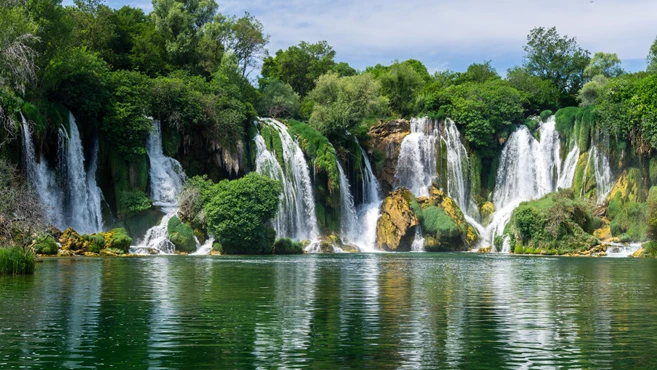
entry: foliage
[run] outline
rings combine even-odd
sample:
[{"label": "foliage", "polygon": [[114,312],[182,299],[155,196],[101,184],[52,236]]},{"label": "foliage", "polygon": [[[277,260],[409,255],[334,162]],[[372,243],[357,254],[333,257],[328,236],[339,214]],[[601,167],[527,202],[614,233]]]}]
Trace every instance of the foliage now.
[{"label": "foliage", "polygon": [[335,148],[331,144],[328,139],[317,130],[310,126],[302,122],[291,119],[288,123],[290,133],[298,137],[300,146],[309,158],[314,167],[314,173],[319,175],[323,173],[327,175],[328,183],[328,192],[333,193],[339,191],[339,175],[337,167],[337,160]]},{"label": "foliage", "polygon": [[283,82],[278,80],[269,80],[262,90],[262,98],[258,107],[258,111],[260,115],[270,117],[289,117],[296,113],[300,104],[299,96],[292,88],[289,84]]},{"label": "foliage", "polygon": [[396,62],[389,67],[386,72],[381,75],[378,79],[380,83],[382,95],[388,99],[390,108],[393,112],[402,117],[408,116],[413,112],[416,94],[423,85],[424,81],[421,74],[416,71],[410,64]]},{"label": "foliage", "polygon": [[542,122],[547,122],[547,121],[553,114],[552,110],[545,110],[540,113],[540,118]]},{"label": "foliage", "polygon": [[124,253],[128,252],[133,240],[128,234],[126,230],[122,228],[117,228],[112,230],[105,233],[104,236],[105,243],[104,246],[109,249],[116,249],[121,251]]},{"label": "foliage", "polygon": [[288,84],[303,98],[314,89],[315,84],[319,77],[327,73],[333,69],[335,64],[334,58],[336,53],[331,46],[325,41],[321,41],[313,44],[302,41],[296,46],[291,46],[286,50],[277,50],[275,57],[268,57],[264,59],[261,74],[263,78],[268,79],[268,78],[277,79]]},{"label": "foliage", "polygon": [[167,229],[169,240],[174,244],[177,251],[189,253],[196,251],[196,242],[194,238],[194,232],[190,224],[182,223],[178,217],[176,216],[170,218],[167,224]]},{"label": "foliage", "polygon": [[56,240],[50,235],[43,235],[38,237],[33,247],[35,253],[45,255],[56,255],[58,252],[58,246]]},{"label": "foliage", "polygon": [[511,237],[512,245],[519,245],[541,251],[556,250],[560,248],[570,250],[582,250],[591,248],[597,244],[597,240],[588,234],[593,232],[594,224],[594,219],[591,212],[591,207],[583,200],[574,196],[572,190],[561,190],[561,191],[549,194],[540,199],[522,203],[514,210],[510,221],[505,230],[505,234]]},{"label": "foliage", "polygon": [[523,105],[527,102],[525,94],[511,87],[505,80],[490,80],[483,83],[470,82],[459,85],[453,85],[445,89],[427,93],[424,104],[425,110],[437,111],[442,110],[458,124],[462,126],[466,141],[475,149],[481,152],[482,157],[490,157],[495,155],[491,151],[499,145],[495,140],[495,136],[505,132],[515,123],[520,123],[524,121],[524,112]]},{"label": "foliage", "polygon": [[150,209],[152,205],[150,198],[144,192],[136,190],[137,191],[122,191],[119,195],[119,199],[118,204],[121,206],[118,211],[120,217],[124,218],[128,216],[136,214],[146,210]]},{"label": "foliage", "polygon": [[30,249],[13,247],[11,248],[0,247],[0,275],[24,275],[33,274],[36,266],[36,258],[34,254]]},{"label": "foliage", "polygon": [[229,254],[263,254],[270,253],[274,237],[266,223],[273,218],[278,208],[281,187],[278,182],[256,173],[249,173],[243,178],[230,181],[224,180],[213,186],[213,196],[205,206],[206,217],[208,225],[208,231],[218,239],[223,248],[223,252]]},{"label": "foliage", "polygon": [[624,72],[621,66],[621,61],[615,53],[611,53],[597,52],[590,61],[589,65],[584,69],[584,77],[591,79],[599,75],[609,78],[617,77],[623,74]]},{"label": "foliage", "polygon": [[620,210],[610,223],[612,235],[619,236],[622,241],[642,241],[646,239],[647,213],[647,205],[644,203],[640,203],[632,201],[624,204]]},{"label": "foliage", "polygon": [[657,240],[657,186],[651,187],[649,192],[647,201],[646,224],[646,233],[648,237],[652,240]]},{"label": "foliage", "polygon": [[441,208],[434,206],[430,206],[422,211],[422,216],[423,220],[422,225],[423,229],[438,239],[444,238],[449,239],[460,236],[462,232],[452,218]]},{"label": "foliage", "polygon": [[559,105],[560,92],[554,84],[549,80],[533,75],[526,69],[522,67],[515,67],[507,70],[506,80],[510,86],[525,93],[528,97],[528,114],[534,114],[546,109],[556,110]]},{"label": "foliage", "polygon": [[638,155],[647,156],[657,147],[657,101],[654,97],[654,93],[657,89],[657,74],[646,75],[639,72],[639,74],[625,75],[611,80],[608,85],[603,96],[596,105],[596,113],[600,118],[600,127],[605,131],[615,135],[619,138],[629,140]]},{"label": "foliage", "polygon": [[657,72],[657,37],[649,49],[649,53],[647,57],[647,71],[650,72]]},{"label": "foliage", "polygon": [[570,97],[578,92],[584,82],[584,70],[589,64],[589,52],[581,48],[577,43],[576,38],[568,38],[568,36],[560,36],[555,27],[547,29],[539,27],[531,30],[527,38],[527,44],[524,48],[525,54],[525,67],[530,74],[552,82],[562,94],[562,102],[568,102]]},{"label": "foliage", "polygon": [[580,100],[582,106],[588,106],[595,105],[603,96],[605,92],[605,88],[609,81],[604,75],[598,74],[589,82],[585,84],[579,92],[577,96],[578,100]]},{"label": "foliage", "polygon": [[303,246],[301,242],[295,241],[288,238],[282,238],[277,240],[273,245],[272,252],[274,254],[282,255],[287,254],[303,254]]},{"label": "foliage", "polygon": [[381,109],[384,103],[378,94],[379,84],[368,74],[346,77],[340,77],[335,73],[329,73],[320,77],[316,86],[308,96],[315,101],[309,123],[326,137],[337,137],[345,135],[348,130],[368,116]]},{"label": "foliage", "polygon": [[178,197],[179,201],[179,209],[178,214],[182,222],[189,223],[195,228],[203,229],[207,227],[205,217],[204,205],[209,202],[212,196],[212,192],[214,188],[213,183],[205,176],[195,176],[187,179],[183,188]]}]

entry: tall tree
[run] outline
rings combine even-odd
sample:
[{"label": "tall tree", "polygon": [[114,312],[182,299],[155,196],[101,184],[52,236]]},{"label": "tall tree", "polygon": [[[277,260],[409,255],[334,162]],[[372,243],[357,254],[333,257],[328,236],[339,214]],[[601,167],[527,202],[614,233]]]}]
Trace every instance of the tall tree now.
[{"label": "tall tree", "polygon": [[657,37],[651,46],[647,59],[648,66],[647,69],[650,72],[657,72]]},{"label": "tall tree", "polygon": [[524,48],[525,54],[525,68],[532,74],[551,81],[559,90],[565,100],[572,100],[574,95],[579,91],[584,82],[584,69],[589,65],[589,52],[580,47],[577,43],[576,38],[568,38],[568,36],[560,36],[555,27],[549,28],[538,27],[531,30],[527,38],[527,44]]},{"label": "tall tree", "polygon": [[624,73],[623,69],[621,67],[621,61],[616,53],[611,53],[597,52],[590,61],[589,65],[584,69],[584,77],[591,79],[598,75],[603,75],[608,78],[617,77]]},{"label": "tall tree", "polygon": [[242,72],[242,76],[245,77],[255,68],[258,62],[264,58],[265,54],[265,47],[269,41],[269,36],[264,34],[264,28],[261,22],[247,12],[244,16],[233,21],[231,37],[229,37],[228,49],[232,50],[235,55],[238,59],[238,63]]},{"label": "tall tree", "polygon": [[277,51],[275,57],[269,57],[265,58],[261,74],[263,78],[275,78],[287,83],[303,98],[315,87],[316,80],[322,75],[332,70],[335,64],[334,58],[336,53],[331,46],[325,41],[321,41],[313,44],[303,41],[297,46],[291,46],[286,51],[281,50]]}]

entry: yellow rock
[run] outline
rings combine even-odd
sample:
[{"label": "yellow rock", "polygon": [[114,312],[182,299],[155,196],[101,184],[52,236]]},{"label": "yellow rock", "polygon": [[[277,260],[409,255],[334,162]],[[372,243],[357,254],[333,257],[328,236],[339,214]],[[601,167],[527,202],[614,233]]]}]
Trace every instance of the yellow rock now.
[{"label": "yellow rock", "polygon": [[381,208],[382,214],[377,223],[377,248],[381,250],[395,251],[399,246],[402,239],[410,229],[418,225],[418,218],[410,207],[409,200],[413,197],[410,191],[405,188],[400,188],[385,198]]}]

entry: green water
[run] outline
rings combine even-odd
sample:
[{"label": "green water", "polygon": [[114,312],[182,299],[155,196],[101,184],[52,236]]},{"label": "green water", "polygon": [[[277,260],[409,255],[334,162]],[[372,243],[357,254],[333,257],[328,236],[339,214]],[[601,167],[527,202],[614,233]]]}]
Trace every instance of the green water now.
[{"label": "green water", "polygon": [[50,259],[40,264],[34,277],[0,277],[0,368],[112,368],[116,369],[171,368],[198,369],[303,367],[312,368],[564,368],[648,368],[657,366],[657,260],[504,257],[469,254],[364,254],[360,255],[315,255],[275,257],[184,257]]}]

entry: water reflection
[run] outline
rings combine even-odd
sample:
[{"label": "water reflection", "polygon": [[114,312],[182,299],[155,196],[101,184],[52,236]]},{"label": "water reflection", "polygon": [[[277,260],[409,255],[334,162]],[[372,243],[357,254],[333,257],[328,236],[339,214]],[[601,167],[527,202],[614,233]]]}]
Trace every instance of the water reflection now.
[{"label": "water reflection", "polygon": [[34,367],[39,368],[262,368],[281,367],[344,368],[650,368],[657,362],[657,261],[596,259],[532,258],[462,254],[368,254],[359,255],[268,257],[164,257],[125,259],[47,259],[32,277],[0,277],[0,368]]}]

